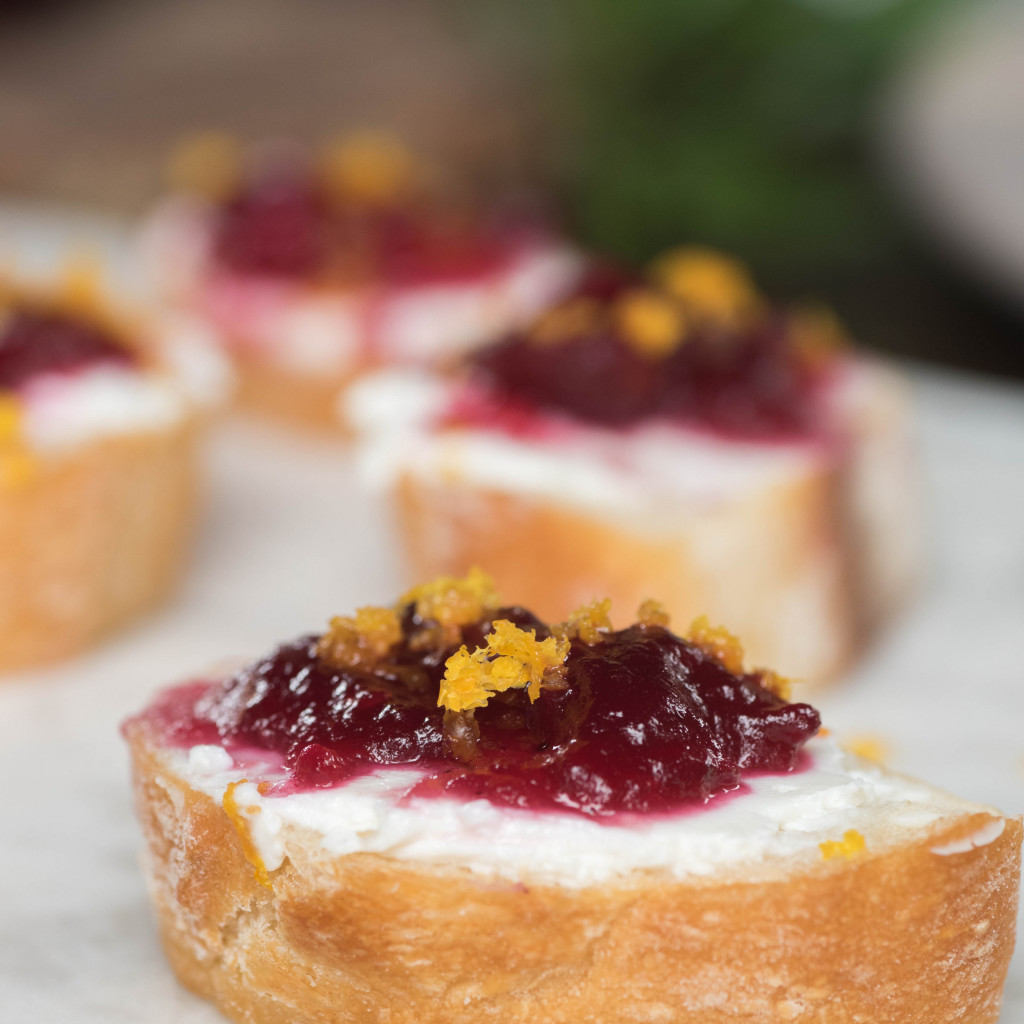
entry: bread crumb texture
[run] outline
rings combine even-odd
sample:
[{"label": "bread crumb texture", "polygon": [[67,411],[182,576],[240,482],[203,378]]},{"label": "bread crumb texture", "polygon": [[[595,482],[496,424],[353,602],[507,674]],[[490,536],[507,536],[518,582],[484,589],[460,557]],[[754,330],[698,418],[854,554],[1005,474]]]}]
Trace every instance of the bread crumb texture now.
[{"label": "bread crumb texture", "polygon": [[959,814],[931,828],[910,830],[894,845],[809,866],[803,861],[770,878],[729,874],[685,882],[646,872],[578,891],[530,881],[500,882],[459,869],[380,854],[330,855],[312,835],[291,833],[271,890],[260,884],[245,853],[243,837],[221,805],[175,774],[143,724],[130,729],[137,801],[148,847],[146,862],[164,947],[178,979],[235,1021],[265,1024],[512,1024],[635,1024],[660,1020],[674,1024],[758,1024],[797,1020],[815,1024],[995,1024],[1013,944],[1021,837],[1021,821],[1007,818],[1004,832],[988,844],[943,858],[928,848],[976,833],[994,817],[984,812]]}]

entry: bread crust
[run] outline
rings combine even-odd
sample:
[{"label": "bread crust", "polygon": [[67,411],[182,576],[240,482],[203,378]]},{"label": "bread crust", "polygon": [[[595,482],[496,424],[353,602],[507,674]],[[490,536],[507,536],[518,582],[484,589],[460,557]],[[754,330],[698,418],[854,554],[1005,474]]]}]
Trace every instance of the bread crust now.
[{"label": "bread crust", "polygon": [[775,667],[789,677],[819,681],[838,675],[852,659],[860,639],[834,475],[826,469],[773,487],[751,490],[710,507],[681,508],[671,523],[645,523],[641,515],[627,522],[522,495],[478,488],[464,480],[428,479],[409,473],[402,475],[396,491],[398,518],[413,578],[429,579],[441,574],[463,575],[478,564],[494,577],[500,593],[512,595],[547,621],[559,621],[584,602],[610,596],[613,618],[634,615],[641,601],[656,596],[666,607],[676,628],[685,630],[695,618],[706,613],[713,623],[725,623],[742,639],[750,665]]},{"label": "bread crust", "polygon": [[241,346],[228,346],[225,350],[231,354],[235,369],[237,385],[236,400],[241,409],[305,431],[324,435],[349,436],[351,432],[338,413],[338,399],[352,382],[372,368],[370,360],[364,360],[342,371],[329,371],[317,374],[300,372],[284,367],[260,354],[244,351]]},{"label": "bread crust", "polygon": [[788,677],[812,683],[829,682],[847,669],[876,631],[893,617],[912,591],[918,568],[917,523],[907,439],[907,398],[899,376],[881,367],[859,363],[855,371],[869,382],[868,398],[847,411],[848,437],[828,448],[799,476],[788,475],[709,502],[679,500],[670,519],[641,511],[629,518],[521,493],[480,486],[466,476],[412,469],[400,474],[395,490],[397,518],[412,580],[463,574],[477,564],[493,576],[501,593],[510,594],[551,622],[562,619],[583,602],[607,596],[620,616],[632,616],[641,601],[654,596],[666,606],[677,629],[686,629],[699,614],[726,625],[744,642],[750,666],[770,666]]},{"label": "bread crust", "polygon": [[[889,849],[746,877],[741,872],[692,882],[641,872],[622,882],[583,889],[489,881],[460,870],[372,854],[328,855],[312,836],[288,835],[286,859],[267,888],[258,883],[225,810],[170,769],[141,719],[129,724],[137,802],[146,838],[149,879],[163,943],[179,980],[235,1020],[263,1024],[342,1022],[409,1024],[536,1021],[561,1024],[671,1021],[677,1024],[795,1021],[989,1024],[996,1020],[1013,944],[1020,863],[1021,822],[980,812],[953,816]],[[1003,819],[1003,833],[987,844],[945,856],[933,851]]]},{"label": "bread crust", "polygon": [[132,434],[97,440],[60,457],[40,456],[34,460],[28,480],[0,489],[0,671],[44,663],[77,653],[166,597],[179,577],[193,525],[196,487],[196,424],[190,420],[163,432]]}]

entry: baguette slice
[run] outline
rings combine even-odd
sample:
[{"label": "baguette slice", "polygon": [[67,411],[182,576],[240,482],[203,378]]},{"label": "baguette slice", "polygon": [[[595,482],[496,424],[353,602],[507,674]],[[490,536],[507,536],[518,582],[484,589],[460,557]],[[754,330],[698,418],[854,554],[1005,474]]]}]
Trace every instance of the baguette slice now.
[{"label": "baguette slice", "polygon": [[[632,870],[582,885],[544,863],[544,843],[519,872],[474,870],[454,840],[451,859],[418,857],[402,844],[387,852],[371,851],[378,822],[364,820],[354,852],[333,853],[325,847],[323,815],[316,829],[285,823],[276,833],[276,857],[266,862],[259,830],[285,818],[251,784],[239,800],[224,776],[203,776],[181,752],[164,746],[160,729],[144,716],[128,722],[136,797],[147,846],[145,861],[163,943],[178,979],[234,1020],[264,1024],[371,1021],[404,1024],[533,1021],[560,1024],[672,1021],[678,1024],[795,1021],[989,1024],[996,1020],[1014,939],[1020,861],[1021,821],[927,790],[940,812],[917,815],[912,802],[893,812],[861,807],[846,813],[862,833],[845,832],[842,819],[835,823],[835,841],[820,846],[812,833],[787,853],[734,860],[701,874],[680,872],[686,865]],[[586,840],[563,847],[559,857],[587,859]],[[795,814],[803,791],[797,774],[791,798]],[[505,848],[497,832],[494,857]]]},{"label": "baguette slice", "polygon": [[100,438],[64,453],[37,456],[27,479],[0,484],[0,671],[47,662],[77,653],[165,598],[180,576],[195,523],[197,419],[193,415],[165,430]]},{"label": "baguette slice", "polygon": [[315,433],[350,432],[337,418],[336,396],[366,373],[387,365],[440,365],[454,360],[493,335],[518,325],[565,291],[579,274],[580,256],[555,237],[541,239],[510,254],[503,266],[475,276],[404,285],[375,280],[358,285],[272,278],[223,268],[214,256],[217,209],[195,197],[176,196],[162,202],[141,229],[140,252],[159,294],[207,326],[233,364],[238,377],[237,404],[246,411]]},{"label": "baguette slice", "polygon": [[463,574],[474,565],[487,565],[502,592],[521,596],[523,603],[553,621],[597,595],[609,595],[615,607],[636,607],[648,594],[659,594],[675,622],[688,622],[703,613],[741,634],[753,664],[775,666],[786,675],[815,683],[834,679],[853,662],[875,632],[897,612],[915,586],[920,558],[906,393],[901,377],[881,365],[850,358],[833,401],[834,437],[829,442],[757,445],[709,438],[683,431],[616,437],[608,449],[608,431],[582,426],[568,444],[439,425],[428,395],[444,386],[428,379],[382,375],[359,386],[347,405],[363,436],[362,462],[367,479],[392,491],[410,579]]}]

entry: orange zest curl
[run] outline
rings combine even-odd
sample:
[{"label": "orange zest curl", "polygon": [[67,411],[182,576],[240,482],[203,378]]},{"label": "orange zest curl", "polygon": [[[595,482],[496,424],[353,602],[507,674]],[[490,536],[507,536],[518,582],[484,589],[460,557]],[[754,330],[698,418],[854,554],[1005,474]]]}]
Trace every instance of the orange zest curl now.
[{"label": "orange zest curl", "polygon": [[637,613],[638,622],[645,627],[653,625],[668,628],[670,621],[670,617],[664,605],[660,602],[653,599],[646,599],[639,607]]},{"label": "orange zest curl", "polygon": [[342,616],[331,618],[328,631],[320,638],[317,647],[317,655],[326,663],[339,668],[360,668],[372,666],[385,656],[391,647],[400,641],[402,634],[398,615],[395,610],[381,607],[367,606],[357,610],[354,616]]},{"label": "orange zest curl", "polygon": [[541,345],[557,344],[587,334],[596,328],[602,320],[603,314],[600,304],[593,299],[585,297],[578,297],[559,304],[544,312],[533,324],[529,331],[530,340]]},{"label": "orange zest curl", "polygon": [[238,835],[243,855],[254,869],[257,882],[268,890],[272,887],[266,866],[251,836],[247,815],[259,813],[259,806],[249,806],[243,811],[239,805],[235,793],[238,787],[244,784],[249,780],[243,779],[227,785],[222,802],[224,810]]},{"label": "orange zest curl", "polygon": [[537,699],[546,674],[562,668],[569,651],[569,640],[552,636],[538,642],[534,630],[522,630],[507,619],[493,622],[493,632],[486,637],[487,646],[470,652],[465,644],[447,660],[437,704],[452,712],[468,711],[485,706],[492,695],[514,688],[526,688],[531,702]]},{"label": "orange zest curl", "polygon": [[412,193],[420,176],[420,169],[410,150],[395,136],[382,132],[362,132],[344,138],[328,146],[320,157],[320,174],[325,185],[338,199],[380,205],[390,205],[401,201]]},{"label": "orange zest curl", "polygon": [[619,328],[628,344],[641,355],[653,359],[663,358],[675,351],[685,339],[687,333],[685,316],[678,304],[671,299],[651,289],[633,289],[617,300],[613,312]]},{"label": "orange zest curl", "polygon": [[445,670],[439,691],[438,705],[452,712],[462,712],[485,706],[496,687],[489,686],[489,664],[486,649],[480,648],[471,653],[464,644],[459,650],[446,661]]},{"label": "orange zest curl", "polygon": [[729,329],[735,329],[747,323],[761,310],[761,299],[749,274],[740,262],[714,250],[700,247],[681,247],[669,251],[656,261],[652,268],[652,276],[669,294],[682,303],[684,308],[694,319]]},{"label": "orange zest curl", "polygon": [[417,615],[428,623],[411,642],[422,647],[444,647],[459,642],[462,626],[480,621],[500,603],[491,577],[474,567],[465,578],[441,577],[411,589],[391,608],[372,606],[360,607],[354,615],[333,617],[317,645],[317,656],[335,668],[366,669],[377,665],[402,638],[401,615],[408,604],[414,604]]},{"label": "orange zest curl", "polygon": [[728,671],[736,676],[743,673],[744,650],[740,640],[723,627],[711,625],[705,614],[696,619],[691,626],[687,639],[707,655],[717,661]]},{"label": "orange zest curl", "polygon": [[568,639],[578,638],[588,645],[599,643],[603,638],[603,634],[613,629],[610,619],[611,600],[606,598],[602,600],[595,600],[583,605],[571,613],[567,622],[557,630]]},{"label": "orange zest curl", "polygon": [[435,621],[443,627],[456,627],[479,621],[489,611],[499,606],[500,602],[492,578],[477,567],[472,567],[465,578],[442,576],[430,582],[414,587],[401,597],[397,607],[402,607],[411,603],[415,604],[417,614],[424,619]]},{"label": "orange zest curl", "polygon": [[829,840],[819,844],[822,855],[826,861],[838,858],[851,859],[866,850],[866,843],[862,834],[855,830],[850,829],[844,833],[842,840]]},{"label": "orange zest curl", "polygon": [[757,669],[756,674],[760,676],[760,685],[780,699],[787,702],[791,701],[793,684],[791,680],[769,669]]}]

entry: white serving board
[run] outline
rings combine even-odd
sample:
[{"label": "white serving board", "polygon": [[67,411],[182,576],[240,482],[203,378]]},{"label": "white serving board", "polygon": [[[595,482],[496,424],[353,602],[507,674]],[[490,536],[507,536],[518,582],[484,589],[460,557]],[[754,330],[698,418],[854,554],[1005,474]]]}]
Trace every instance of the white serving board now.
[{"label": "white serving board", "polygon": [[[0,682],[0,1021],[12,1024],[215,1024],[223,1018],[176,985],[159,949],[136,859],[141,844],[132,813],[126,752],[117,723],[143,705],[156,688],[198,672],[228,655],[258,655],[281,639],[322,626],[330,615],[365,603],[390,601],[402,585],[385,508],[357,490],[344,448],[282,434],[250,423],[229,423],[220,429],[210,445],[207,512],[184,588],[171,605],[101,649],[72,663]],[[892,766],[1012,813],[1024,811],[1024,390],[931,371],[912,370],[930,555],[928,575],[916,605],[843,685],[814,698],[827,723],[840,738],[870,732],[890,744]],[[1017,954],[1008,987],[1002,1024],[1024,1024],[1024,956]]]}]

